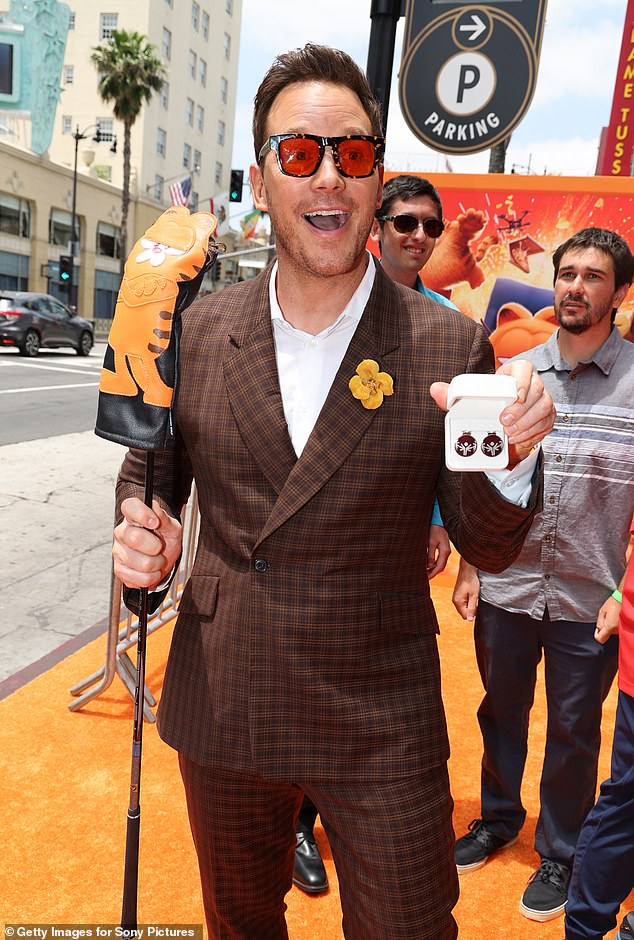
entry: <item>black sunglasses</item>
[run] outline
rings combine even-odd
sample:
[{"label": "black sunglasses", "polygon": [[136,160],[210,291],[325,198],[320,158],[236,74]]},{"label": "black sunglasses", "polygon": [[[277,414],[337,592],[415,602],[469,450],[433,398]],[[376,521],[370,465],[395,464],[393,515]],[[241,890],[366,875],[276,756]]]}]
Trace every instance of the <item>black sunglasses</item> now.
[{"label": "black sunglasses", "polygon": [[434,239],[438,238],[444,230],[444,224],[441,220],[433,218],[426,218],[421,220],[414,216],[409,214],[401,214],[392,216],[377,216],[378,221],[383,222],[391,221],[396,231],[400,234],[410,234],[417,230],[419,226],[422,226],[425,235]]},{"label": "black sunglasses", "polygon": [[337,137],[324,137],[308,134],[289,133],[270,136],[259,151],[259,161],[271,150],[276,154],[279,168],[283,174],[298,178],[308,177],[314,174],[321,164],[326,147],[331,147],[333,160],[338,171],[345,177],[356,179],[371,176],[378,163],[382,162],[385,146],[385,137],[366,135],[349,135]]}]

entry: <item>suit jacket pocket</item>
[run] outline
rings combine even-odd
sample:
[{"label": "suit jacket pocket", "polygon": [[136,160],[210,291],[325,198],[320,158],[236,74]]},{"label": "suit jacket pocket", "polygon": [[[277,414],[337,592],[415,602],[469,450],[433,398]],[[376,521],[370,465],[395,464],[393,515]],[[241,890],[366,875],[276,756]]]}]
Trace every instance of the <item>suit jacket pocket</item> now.
[{"label": "suit jacket pocket", "polygon": [[183,592],[179,608],[179,613],[197,616],[201,621],[213,619],[216,609],[218,596],[219,578],[214,576],[192,575]]},{"label": "suit jacket pocket", "polygon": [[404,592],[400,593],[385,593],[380,595],[381,613],[381,627],[385,630],[410,633],[435,634],[439,632],[438,624],[435,611],[428,592]]}]

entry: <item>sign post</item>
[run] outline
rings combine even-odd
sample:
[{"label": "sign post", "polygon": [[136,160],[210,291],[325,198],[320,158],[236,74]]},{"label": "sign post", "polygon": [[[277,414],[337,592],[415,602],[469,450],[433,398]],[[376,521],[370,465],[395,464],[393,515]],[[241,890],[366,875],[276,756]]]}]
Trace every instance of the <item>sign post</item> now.
[{"label": "sign post", "polygon": [[547,0],[407,0],[406,19],[399,87],[402,113],[412,132],[429,147],[442,153],[465,154],[486,150],[508,137],[527,111],[535,88]]}]

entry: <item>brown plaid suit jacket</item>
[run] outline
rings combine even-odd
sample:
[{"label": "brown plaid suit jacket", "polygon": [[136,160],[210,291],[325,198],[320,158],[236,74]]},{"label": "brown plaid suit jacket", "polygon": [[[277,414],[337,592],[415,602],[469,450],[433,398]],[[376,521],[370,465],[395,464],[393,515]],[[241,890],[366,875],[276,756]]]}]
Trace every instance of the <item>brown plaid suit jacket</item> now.
[{"label": "brown plaid suit jacket", "polygon": [[[268,297],[269,272],[194,303],[184,314],[176,417],[178,438],[175,454],[157,454],[155,492],[174,515],[180,511],[194,475],[199,493],[201,524],[196,560],[180,606],[159,709],[158,728],[164,740],[196,762],[244,771],[256,770],[277,779],[320,783],[387,779],[421,771],[447,760],[448,746],[442,702],[436,636],[438,628],[425,570],[429,523],[435,492],[451,539],[466,558],[486,570],[502,570],[517,555],[539,499],[539,481],[527,511],[506,502],[480,473],[454,474],[444,468],[443,415],[429,395],[429,384],[465,372],[492,371],[493,353],[480,324],[392,282],[379,267],[370,299],[306,447],[298,460],[287,432],[278,380]],[[394,393],[376,410],[365,410],[347,386],[359,362],[371,357],[394,378]],[[140,493],[145,455],[133,451],[125,458],[118,485],[118,499]]]}]

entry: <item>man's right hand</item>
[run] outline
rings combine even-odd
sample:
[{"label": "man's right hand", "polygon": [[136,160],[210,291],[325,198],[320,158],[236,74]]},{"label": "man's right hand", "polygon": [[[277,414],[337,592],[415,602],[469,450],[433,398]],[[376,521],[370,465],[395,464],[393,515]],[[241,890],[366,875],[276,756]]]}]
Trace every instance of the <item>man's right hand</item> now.
[{"label": "man's right hand", "polygon": [[480,591],[480,583],[477,569],[461,558],[459,565],[459,569],[454,588],[452,599],[454,606],[463,619],[473,622],[476,614]]},{"label": "man's right hand", "polygon": [[114,530],[113,554],[115,575],[129,588],[152,588],[166,580],[170,575],[182,551],[182,526],[180,521],[168,515],[155,499],[151,509],[139,498],[133,497],[123,501],[121,505],[123,520]]}]

